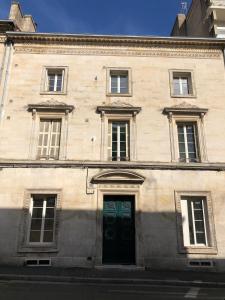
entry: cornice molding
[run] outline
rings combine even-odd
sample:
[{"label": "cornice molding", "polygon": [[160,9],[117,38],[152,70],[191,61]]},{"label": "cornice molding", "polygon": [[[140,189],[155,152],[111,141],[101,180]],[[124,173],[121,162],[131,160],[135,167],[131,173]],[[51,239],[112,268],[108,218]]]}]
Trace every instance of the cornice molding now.
[{"label": "cornice molding", "polygon": [[207,49],[188,47],[156,47],[152,46],[150,47],[131,47],[127,48],[120,46],[116,47],[110,44],[101,47],[97,45],[97,46],[84,45],[80,46],[73,45],[66,48],[63,44],[53,45],[34,45],[27,43],[29,44],[23,44],[15,45],[14,48],[16,53],[39,54],[79,55],[122,56],[141,56],[146,57],[150,56],[163,57],[170,57],[193,58],[209,58],[218,59],[222,57],[222,52],[218,49]]},{"label": "cornice molding", "polygon": [[66,103],[53,100],[49,100],[47,101],[35,104],[28,104],[28,106],[27,108],[29,112],[38,111],[54,111],[71,112],[74,110],[74,106],[72,105],[67,105]]},{"label": "cornice molding", "polygon": [[189,104],[190,103],[183,102],[178,105],[175,105],[170,107],[166,107],[163,109],[163,113],[168,115],[172,113],[173,114],[194,114],[205,115],[208,111],[208,109],[204,108],[199,108],[198,106]]},{"label": "cornice molding", "polygon": [[17,168],[45,168],[50,169],[57,168],[72,169],[70,168],[79,169],[87,168],[96,169],[114,169],[141,170],[171,170],[202,171],[225,171],[225,163],[170,163],[142,162],[111,162],[73,161],[44,161],[32,160],[28,161],[10,160],[2,160],[0,163],[0,169]]}]

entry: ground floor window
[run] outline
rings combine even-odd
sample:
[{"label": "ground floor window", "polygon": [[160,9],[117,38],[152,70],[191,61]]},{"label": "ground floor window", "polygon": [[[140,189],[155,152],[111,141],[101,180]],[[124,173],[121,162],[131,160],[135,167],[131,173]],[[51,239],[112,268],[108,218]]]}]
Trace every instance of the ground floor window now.
[{"label": "ground floor window", "polygon": [[56,216],[56,195],[37,195],[33,194],[31,197],[30,210],[30,218],[28,236],[28,243],[53,243],[54,239],[55,218]]}]

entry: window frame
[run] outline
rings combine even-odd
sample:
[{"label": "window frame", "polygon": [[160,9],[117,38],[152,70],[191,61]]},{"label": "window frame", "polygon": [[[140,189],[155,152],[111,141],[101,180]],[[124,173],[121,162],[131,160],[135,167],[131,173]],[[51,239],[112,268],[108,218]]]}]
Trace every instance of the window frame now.
[{"label": "window frame", "polygon": [[[130,120],[126,120],[122,119],[123,120],[108,119],[108,160],[111,161],[115,161],[119,162],[119,161],[123,162],[126,161],[130,161],[130,130]],[[118,155],[116,160],[113,160],[112,151],[112,133],[113,135],[112,129],[113,129],[111,124],[116,123],[121,123],[119,122],[127,124],[126,125],[126,159],[122,161],[120,155],[119,157]],[[120,136],[119,135],[119,139],[117,141],[117,156],[119,151],[120,154],[120,138]],[[119,131],[117,126],[117,139],[118,137],[118,133],[120,133],[120,129]],[[111,131],[109,129],[111,126]],[[109,154],[110,151],[111,157]],[[110,134],[109,132],[111,132],[111,135]],[[109,141],[110,142],[110,146],[109,143]],[[109,137],[111,136],[111,138]],[[109,140],[110,138],[110,141]]]},{"label": "window frame", "polygon": [[[66,95],[67,93],[68,74],[68,66],[44,66],[42,71],[41,88],[40,94],[44,94],[61,95]],[[55,71],[57,72],[62,71],[62,86],[61,91],[49,91],[48,88],[49,84],[48,83],[48,72],[51,71]]]},{"label": "window frame", "polygon": [[[26,189],[24,193],[23,206],[21,213],[21,221],[19,226],[18,243],[18,247],[17,252],[20,253],[39,253],[37,252],[46,253],[53,253],[58,252],[58,236],[60,224],[60,216],[62,196],[62,189],[49,189],[42,188],[38,189]],[[55,218],[54,237],[53,242],[47,243],[29,243],[30,223],[31,219],[30,215],[30,211],[31,201],[32,195],[55,195],[56,200],[55,207]]]},{"label": "window frame", "polygon": [[[165,108],[164,113],[168,114],[169,126],[170,142],[171,158],[171,162],[185,163],[193,164],[205,162],[208,162],[206,143],[205,137],[204,124],[204,116],[206,112],[195,112],[190,109],[186,110],[182,109],[182,108],[178,111],[173,112],[174,108]],[[197,132],[197,139],[198,137],[197,143],[199,158],[198,162],[180,162],[179,147],[178,140],[178,136],[177,123],[194,123],[196,124]]]},{"label": "window frame", "polygon": [[[107,67],[106,70],[106,83],[107,81],[106,88],[106,94],[107,96],[118,97],[131,97],[132,95],[132,75],[131,68],[113,67]],[[128,92],[126,93],[112,93],[111,88],[111,73],[114,73],[119,75],[117,76],[123,75],[124,72],[127,72],[128,80]]]},{"label": "window frame", "polygon": [[[179,162],[191,163],[195,163],[194,162],[195,161],[190,161],[188,145],[187,136],[187,127],[188,125],[192,125],[194,130],[194,141],[196,156],[196,161],[195,162],[200,162],[201,159],[199,151],[199,139],[198,134],[197,123],[195,122],[178,122],[180,121],[176,122],[177,130],[178,151],[179,157],[178,155]],[[180,156],[180,152],[179,145],[180,144],[179,139],[178,125],[182,125],[184,129],[184,136],[185,154],[185,161],[182,161]]]},{"label": "window frame", "polygon": [[[170,70],[169,71],[170,89],[170,96],[173,98],[195,98],[197,97],[195,83],[194,72],[193,70],[185,69],[172,69]],[[189,93],[187,94],[175,94],[174,91],[174,78],[176,77],[180,77],[178,78],[185,77],[186,77],[188,81],[188,87]]]},{"label": "window frame", "polygon": [[[52,194],[35,194],[31,194],[29,212],[29,216],[27,234],[27,245],[31,245],[29,246],[35,245],[39,245],[48,246],[54,244],[55,240],[55,230],[56,224],[57,206],[57,194],[53,194],[55,197],[54,216],[53,235],[53,241],[51,242],[44,242],[43,239],[43,229],[45,222],[46,204],[46,198]],[[43,204],[42,211],[41,232],[41,236],[40,237],[41,241],[39,242],[31,242],[30,240],[31,226],[33,211],[33,206],[34,196],[38,196],[36,195],[43,196],[44,206]]]},{"label": "window frame", "polygon": [[[215,228],[213,216],[213,204],[212,199],[211,192],[207,191],[175,191],[175,199],[176,213],[177,229],[178,249],[179,253],[202,254],[217,254],[217,245],[216,241]],[[182,206],[181,202],[184,197],[192,198],[197,197],[201,197],[205,199],[204,208],[205,206],[205,220],[207,223],[205,227],[207,238],[208,241],[206,245],[201,244],[189,245],[185,246],[183,230],[183,223]]]},{"label": "window frame", "polygon": [[[46,118],[46,116],[44,117],[40,117],[39,122],[39,131],[38,135],[37,150],[37,159],[44,160],[59,160],[60,154],[60,150],[62,134],[62,117],[54,118]],[[47,147],[48,151],[50,151],[52,147],[51,146],[50,144],[53,131],[52,130],[52,122],[56,121],[60,121],[59,141],[59,145],[58,148],[59,148],[58,152],[58,156],[54,158],[49,155],[44,156],[40,155],[38,155],[38,152],[39,148],[44,148],[42,147],[44,146],[40,147],[39,144],[39,138],[41,133],[40,130],[40,125],[42,121],[49,122],[51,122],[51,126],[50,124],[51,130],[49,130],[49,134],[50,136],[48,137],[49,141]]]}]

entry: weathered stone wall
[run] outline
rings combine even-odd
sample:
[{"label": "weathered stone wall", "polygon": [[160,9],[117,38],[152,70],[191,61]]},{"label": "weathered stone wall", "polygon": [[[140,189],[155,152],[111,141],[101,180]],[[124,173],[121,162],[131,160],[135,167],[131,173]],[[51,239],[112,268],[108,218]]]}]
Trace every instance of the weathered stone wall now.
[{"label": "weathered stone wall", "polygon": [[[97,185],[94,190],[94,194],[86,195],[86,169],[5,169],[0,172],[0,204],[0,226],[1,230],[0,249],[0,264],[23,264],[25,258],[52,258],[53,266],[91,266],[96,263],[95,259],[98,254],[96,248],[96,239],[99,234],[96,222],[98,211],[98,202],[101,201]],[[142,265],[154,268],[169,268],[173,269],[186,268],[188,259],[198,258],[213,259],[217,261],[217,269],[222,269],[224,265],[225,254],[224,245],[224,213],[225,206],[224,201],[225,189],[224,184],[225,176],[223,172],[179,171],[139,170],[137,168],[136,172],[146,177],[145,182],[140,186],[138,197],[135,201],[136,213],[135,219],[139,218],[136,237],[137,259],[141,259]],[[178,237],[175,208],[175,191],[186,191],[188,190],[205,192],[210,190],[212,197],[218,254],[178,254]],[[25,193],[27,189],[47,190],[61,189],[60,208],[58,212],[59,216],[57,248],[54,252],[40,253],[36,251],[21,251],[20,237],[23,232],[23,214]],[[116,187],[122,192],[129,193],[131,189],[124,184]],[[95,175],[101,170],[93,169],[88,171],[90,177]]]}]

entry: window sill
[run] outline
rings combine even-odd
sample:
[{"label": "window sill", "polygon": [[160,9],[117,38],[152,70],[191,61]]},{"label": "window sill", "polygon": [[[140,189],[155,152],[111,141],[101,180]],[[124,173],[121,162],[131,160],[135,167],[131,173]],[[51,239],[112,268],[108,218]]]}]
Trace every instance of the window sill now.
[{"label": "window sill", "polygon": [[183,247],[179,252],[183,254],[212,254],[216,255],[218,252],[216,248],[215,247],[199,246],[190,246],[186,247]]},{"label": "window sill", "polygon": [[67,92],[58,92],[48,91],[50,92],[46,91],[42,91],[41,93],[40,91],[40,95],[67,95]]},{"label": "window sill", "polygon": [[107,93],[106,96],[111,97],[132,97],[132,94],[131,93],[125,94],[120,93],[122,94],[117,93],[119,94],[111,93]]},{"label": "window sill", "polygon": [[173,95],[172,93],[171,97],[174,98],[197,98],[197,96],[193,94],[187,95]]},{"label": "window sill", "polygon": [[58,248],[57,247],[53,245],[54,246],[43,246],[37,245],[39,246],[28,246],[20,248],[16,251],[19,253],[54,253],[58,252]]}]

